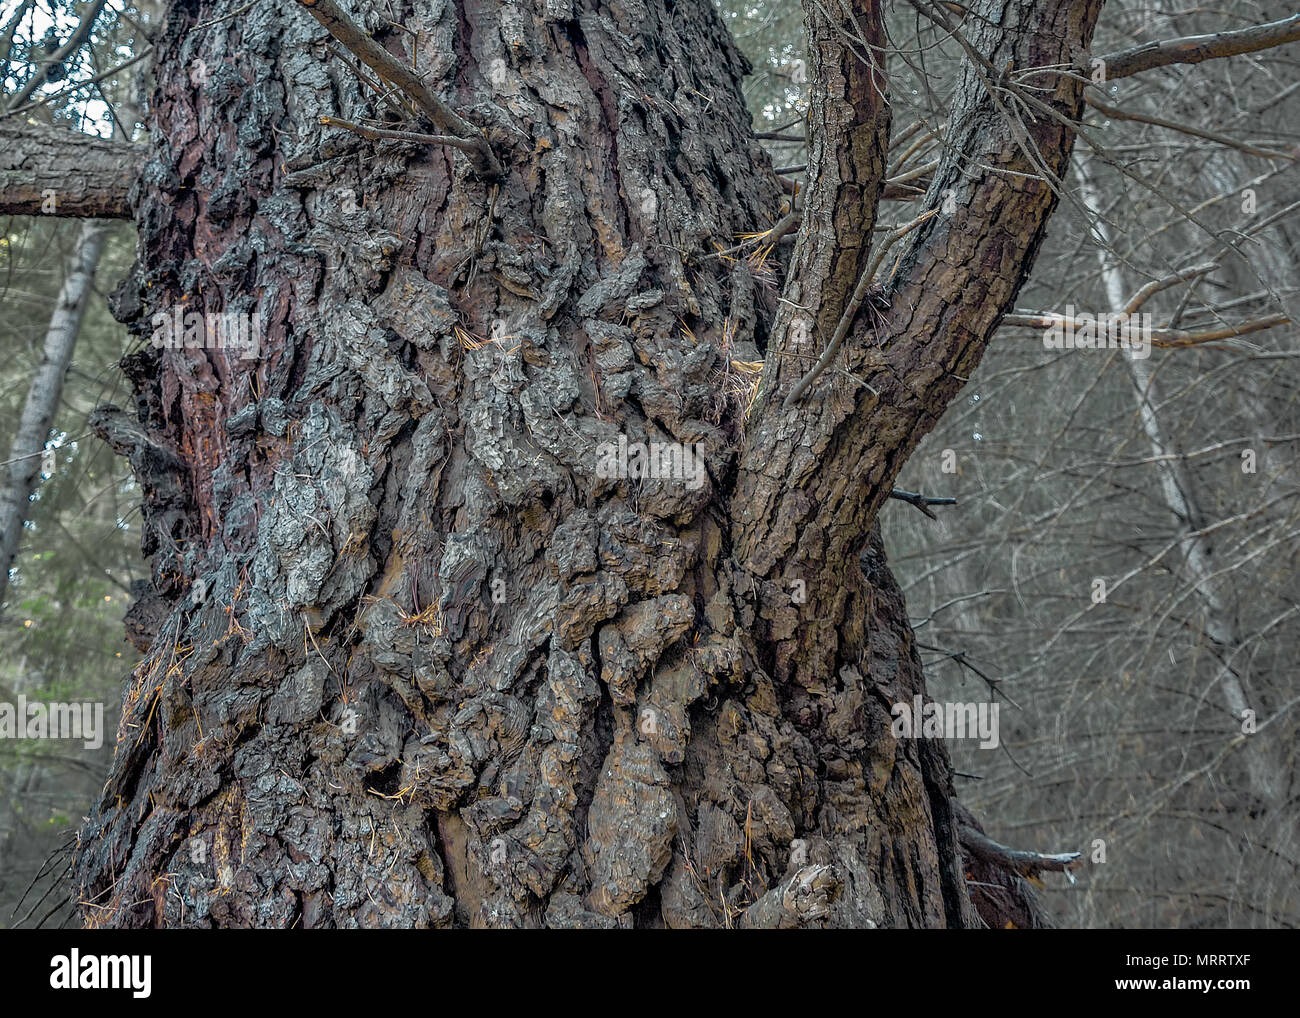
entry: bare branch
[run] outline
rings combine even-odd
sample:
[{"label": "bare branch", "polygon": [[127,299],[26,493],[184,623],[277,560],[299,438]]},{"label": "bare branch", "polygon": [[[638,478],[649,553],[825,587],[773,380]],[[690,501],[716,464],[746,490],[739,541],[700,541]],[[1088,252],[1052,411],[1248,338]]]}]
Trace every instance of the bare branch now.
[{"label": "bare branch", "polygon": [[82,46],[89,37],[94,25],[107,0],[96,0],[85,11],[76,29],[65,44],[54,53],[41,65],[15,94],[6,105],[11,109],[15,109],[22,105],[40,87],[48,80],[49,71],[52,66],[60,63]]},{"label": "bare branch", "polygon": [[1125,314],[1132,314],[1145,304],[1150,297],[1183,281],[1188,281],[1204,276],[1218,267],[1217,262],[1212,261],[1172,273],[1147,283],[1136,292],[1124,308]]},{"label": "bare branch", "polygon": [[1156,117],[1122,110],[1103,102],[1090,92],[1086,92],[1084,97],[1087,104],[1104,115],[1113,119],[1144,123],[1212,141],[1261,158],[1296,160],[1300,157],[1296,152],[1287,153],[1253,146],[1217,132],[1208,131]]},{"label": "bare branch", "polygon": [[101,82],[114,76],[145,59],[152,54],[152,47],[147,47],[135,56],[91,77],[74,83],[65,88],[19,107],[0,113],[0,120],[21,115],[31,110],[50,103],[56,102],[85,88],[97,85]]},{"label": "bare branch", "polygon": [[330,116],[319,116],[319,121],[322,125],[339,127],[355,133],[369,140],[398,140],[428,145],[445,145],[473,154],[479,151],[475,141],[447,135],[431,135],[400,130],[373,128]]},{"label": "bare branch", "polygon": [[[1216,329],[1193,331],[1170,328],[1152,328],[1151,333],[1152,346],[1163,348],[1183,348],[1254,333],[1290,323],[1291,319],[1287,314],[1278,313],[1265,316],[1235,325],[1228,325]],[[1059,327],[1069,330],[1083,331],[1086,324],[1083,320],[1058,314],[1038,312],[1007,314],[1002,321],[1002,326],[1041,329]]]},{"label": "bare branch", "polygon": [[889,497],[906,502],[919,510],[929,518],[937,521],[937,517],[928,507],[936,505],[957,505],[957,499],[949,497],[932,497],[896,488],[891,490]]},{"label": "bare branch", "polygon": [[1196,36],[1188,36],[1161,42],[1153,42],[1103,56],[1107,81],[1126,77],[1156,68],[1176,64],[1191,64],[1258,51],[1300,40],[1300,13],[1286,19],[1246,29]]},{"label": "bare branch", "polygon": [[972,855],[1001,869],[1012,871],[1027,877],[1034,876],[1043,871],[1068,871],[1082,857],[1080,852],[1044,854],[1031,851],[1011,849],[992,840],[988,836],[963,823],[958,829],[959,839],[963,847],[969,850]]},{"label": "bare branch", "polygon": [[472,150],[467,149],[477,174],[493,180],[502,175],[502,168],[486,139],[477,129],[436,96],[415,71],[401,62],[355,24],[347,14],[332,0],[297,0],[342,46],[355,55],[379,77],[411,98],[422,112],[443,132],[472,144]]},{"label": "bare branch", "polygon": [[1152,342],[1154,346],[1170,348],[1183,348],[1254,333],[1291,323],[1292,319],[1288,315],[1279,313],[1266,316],[1235,325],[1226,326],[1216,329],[1193,332],[1175,329],[1153,330]]},{"label": "bare branch", "polygon": [[8,66],[12,58],[13,40],[18,27],[35,0],[22,0],[10,19],[0,31],[0,73],[7,75],[8,71]]},{"label": "bare branch", "polygon": [[49,214],[62,217],[127,219],[133,217],[128,195],[144,161],[144,152],[136,146],[54,127],[34,125],[17,120],[0,122],[0,213],[27,215]]}]

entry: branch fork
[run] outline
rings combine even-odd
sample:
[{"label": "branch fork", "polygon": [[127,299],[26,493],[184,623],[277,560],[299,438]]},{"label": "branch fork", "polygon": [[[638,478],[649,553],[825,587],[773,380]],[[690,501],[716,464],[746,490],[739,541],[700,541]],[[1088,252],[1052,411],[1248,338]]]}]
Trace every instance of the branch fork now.
[{"label": "branch fork", "polygon": [[498,180],[503,174],[502,167],[485,136],[435,94],[416,71],[402,63],[358,26],[334,0],[297,0],[340,44],[374,72],[383,81],[395,88],[411,100],[417,109],[435,125],[441,134],[431,135],[413,132],[394,132],[362,129],[348,121],[328,118],[335,126],[344,127],[372,140],[384,137],[396,137],[431,144],[441,144],[457,148],[466,153],[477,175],[486,180]]}]

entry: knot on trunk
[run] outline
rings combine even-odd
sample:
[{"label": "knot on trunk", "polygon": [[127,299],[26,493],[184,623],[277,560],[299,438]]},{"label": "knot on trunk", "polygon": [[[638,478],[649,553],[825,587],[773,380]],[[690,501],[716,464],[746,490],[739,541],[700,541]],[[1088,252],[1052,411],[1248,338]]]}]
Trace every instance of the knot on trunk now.
[{"label": "knot on trunk", "polygon": [[745,911],[741,921],[742,928],[757,929],[792,928],[820,921],[828,917],[841,888],[841,882],[831,865],[813,864],[801,868],[789,879],[766,893]]}]

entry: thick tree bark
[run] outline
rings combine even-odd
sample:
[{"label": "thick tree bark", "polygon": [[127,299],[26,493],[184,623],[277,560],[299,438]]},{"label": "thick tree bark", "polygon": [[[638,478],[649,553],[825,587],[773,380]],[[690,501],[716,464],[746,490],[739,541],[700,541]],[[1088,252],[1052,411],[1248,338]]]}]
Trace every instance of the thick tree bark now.
[{"label": "thick tree bark", "polygon": [[[367,117],[371,97],[308,14],[217,1],[174,4],[158,45],[152,148],[139,197],[140,259],[115,308],[142,335],[171,307],[258,315],[263,337],[256,358],[209,349],[147,349],[128,360],[139,418],[106,408],[94,425],[131,459],[146,489],[145,545],[164,622],[126,692],[113,775],[82,832],[76,877],[87,920],[96,925],[968,926],[977,923],[965,885],[948,761],[941,742],[892,738],[889,707],[925,690],[902,596],[885,563],[875,516],[904,460],[964,381],[1026,273],[1056,199],[1026,149],[1059,176],[1069,158],[1070,130],[1045,116],[1019,134],[1002,122],[987,83],[968,69],[953,113],[954,143],[935,175],[932,199],[952,188],[958,209],[918,227],[862,309],[835,364],[789,412],[781,404],[816,354],[791,339],[791,306],[807,310],[815,341],[833,331],[867,262],[889,128],[887,82],[837,34],[850,27],[869,49],[882,41],[878,8],[810,14],[816,110],[807,211],[781,303],[770,275],[708,255],[776,219],[783,191],[752,134],[739,87],[745,66],[710,3],[547,1],[544,12],[482,0],[416,2],[396,32],[377,7],[343,8],[490,141],[506,172],[490,180],[456,148],[361,138],[318,121]],[[983,3],[968,32],[994,66],[1084,65],[1097,2]],[[601,476],[599,446],[620,439],[700,446],[708,469],[700,483]],[[768,362],[753,413],[725,393],[732,360]],[[1037,96],[1065,119],[1079,113],[1082,85],[1059,75]],[[189,70],[201,59],[208,84],[193,88]]]},{"label": "thick tree bark", "polygon": [[0,496],[0,611],[7,595],[9,573],[19,549],[31,497],[41,470],[42,456],[59,402],[68,368],[93,286],[95,273],[106,240],[107,224],[90,219],[82,225],[46,333],[41,361],[34,372],[20,419],[9,450],[6,473]]}]

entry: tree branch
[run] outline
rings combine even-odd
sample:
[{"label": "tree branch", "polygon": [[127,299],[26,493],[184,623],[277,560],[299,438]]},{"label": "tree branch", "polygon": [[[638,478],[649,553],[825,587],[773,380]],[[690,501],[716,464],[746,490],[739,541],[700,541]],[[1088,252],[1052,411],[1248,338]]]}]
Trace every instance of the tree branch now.
[{"label": "tree branch", "polygon": [[919,510],[930,519],[938,521],[936,516],[928,507],[936,505],[957,505],[957,499],[949,497],[932,497],[895,488],[890,491],[889,497],[906,502]]},{"label": "tree branch", "polygon": [[47,58],[7,103],[8,109],[17,109],[42,85],[48,80],[49,71],[51,67],[62,62],[84,44],[91,34],[94,24],[105,5],[106,0],[96,0],[84,12],[76,29],[65,44]]},{"label": "tree branch", "polygon": [[[782,339],[776,357],[770,357],[765,390],[779,386],[778,374],[801,369],[808,351],[797,349],[807,336],[826,337],[832,357],[844,330],[843,318],[852,318],[865,295],[863,280],[888,159],[891,110],[887,98],[883,4],[877,0],[857,0],[850,4],[809,6],[811,103],[808,121],[810,136],[808,180],[799,237],[785,290],[784,311],[773,328]],[[796,394],[808,387],[796,382]]]},{"label": "tree branch", "polygon": [[34,2],[34,0],[22,0],[11,18],[0,31],[0,75],[7,76],[12,58],[13,43],[17,28]]},{"label": "tree branch", "polygon": [[501,177],[502,168],[486,139],[476,128],[435,95],[415,71],[401,62],[355,24],[334,0],[297,0],[338,42],[362,61],[379,77],[412,99],[420,110],[444,134],[453,136],[471,144],[470,159],[478,175],[490,179]]},{"label": "tree branch", "polygon": [[1082,857],[1080,852],[1045,854],[1030,851],[1012,849],[998,843],[968,824],[960,824],[958,828],[959,841],[972,855],[1005,871],[1010,871],[1026,877],[1032,877],[1043,871],[1067,872]]},{"label": "tree branch", "polygon": [[0,122],[0,213],[27,215],[47,214],[64,217],[128,219],[133,215],[128,193],[144,162],[144,153],[139,147],[59,128],[27,124],[19,120]]},{"label": "tree branch", "polygon": [[1300,154],[1283,152],[1250,145],[1220,133],[1199,129],[1192,126],[1142,114],[1123,110],[1105,103],[1089,92],[1085,94],[1087,104],[1102,114],[1113,119],[1149,124],[1218,143],[1261,158],[1296,160],[1300,158]]},{"label": "tree branch", "polygon": [[1262,50],[1300,40],[1300,13],[1286,19],[1245,29],[1198,36],[1189,36],[1161,42],[1153,42],[1102,56],[1107,81],[1126,77],[1156,68],[1176,64],[1190,64]]},{"label": "tree branch", "polygon": [[[1030,270],[1059,197],[1050,183],[1068,169],[1087,79],[1063,74],[1037,95],[1057,117],[1012,118],[984,67],[1070,66],[1089,48],[1101,0],[977,0],[961,26],[972,62],[961,73],[947,120],[943,150],[927,193],[932,213],[903,237],[897,266],[860,306],[839,348],[844,386],[826,386],[817,400],[807,394],[792,412],[783,407],[784,397],[805,378],[808,349],[797,350],[797,317],[808,319],[807,335],[832,339],[868,262],[869,235],[849,236],[848,226],[874,228],[875,206],[884,178],[885,142],[876,149],[874,132],[888,109],[867,81],[871,61],[882,66],[879,0],[851,0],[842,5],[810,5],[811,108],[807,210],[764,369],[762,393],[751,418],[734,493],[734,559],[741,569],[778,587],[814,568],[849,560],[889,494],[907,458],[968,379]],[[800,651],[793,640],[776,648],[777,672]],[[849,113],[819,114],[828,97],[834,104],[849,100]],[[881,156],[869,190],[866,154]],[[833,59],[842,46],[850,52],[853,70]],[[829,21],[825,11],[844,13],[845,24]],[[862,82],[855,93],[845,85],[853,74]],[[863,169],[845,181],[845,166]]]},{"label": "tree branch", "polygon": [[28,111],[57,101],[88,87],[93,86],[124,71],[152,54],[152,47],[147,47],[131,58],[89,78],[72,83],[67,87],[38,99],[0,113],[0,120],[20,116]]},{"label": "tree branch", "polygon": [[1155,294],[1170,288],[1180,282],[1197,279],[1215,270],[1218,266],[1217,261],[1211,261],[1171,273],[1151,281],[1139,288],[1124,307],[1124,313],[1131,314],[1139,310]]},{"label": "tree branch", "polygon": [[1183,348],[1241,336],[1267,330],[1282,325],[1290,324],[1292,320],[1288,315],[1277,313],[1234,325],[1226,325],[1216,329],[1189,331],[1174,329],[1153,330],[1152,346],[1168,348]]},{"label": "tree branch", "polygon": [[400,130],[375,128],[358,124],[339,118],[321,115],[318,119],[322,125],[342,128],[369,140],[397,140],[427,145],[446,145],[473,154],[479,150],[474,141],[448,135],[431,135]]},{"label": "tree branch", "polygon": [[[1173,328],[1151,328],[1151,346],[1159,348],[1183,348],[1255,333],[1290,323],[1292,318],[1282,313],[1275,313],[1234,325],[1225,325],[1218,328],[1191,331]],[[1059,327],[1068,330],[1082,331],[1086,324],[1080,320],[1058,314],[1039,312],[1022,313],[1005,315],[1001,325],[1008,327],[1044,329]]]}]

